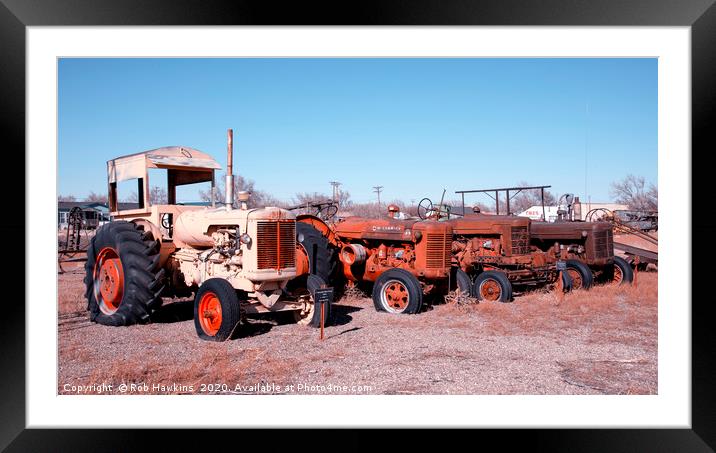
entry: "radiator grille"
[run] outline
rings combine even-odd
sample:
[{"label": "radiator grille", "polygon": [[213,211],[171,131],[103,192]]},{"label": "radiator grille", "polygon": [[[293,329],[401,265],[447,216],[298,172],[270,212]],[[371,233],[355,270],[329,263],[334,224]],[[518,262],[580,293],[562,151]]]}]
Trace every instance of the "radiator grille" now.
[{"label": "radiator grille", "polygon": [[529,238],[527,227],[513,227],[511,231],[511,249],[512,255],[524,255],[530,253]]},{"label": "radiator grille", "polygon": [[613,238],[611,230],[606,230],[602,231],[594,232],[594,258],[607,258],[613,256]]},{"label": "radiator grille", "polygon": [[258,269],[281,269],[295,266],[295,221],[259,221],[257,224],[257,236],[256,240],[258,265]]},{"label": "radiator grille", "polygon": [[426,260],[426,268],[443,268],[450,267],[451,255],[451,238],[446,234],[427,234],[427,238],[426,247],[427,251]]}]

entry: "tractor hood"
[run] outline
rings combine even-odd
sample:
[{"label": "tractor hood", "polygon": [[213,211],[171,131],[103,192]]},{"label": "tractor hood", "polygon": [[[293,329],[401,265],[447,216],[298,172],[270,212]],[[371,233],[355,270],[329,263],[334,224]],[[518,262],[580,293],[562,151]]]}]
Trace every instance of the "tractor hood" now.
[{"label": "tractor hood", "polygon": [[245,210],[241,209],[227,210],[223,207],[187,211],[180,214],[176,220],[174,230],[174,239],[192,247],[211,247],[215,244],[210,234],[212,227],[231,226],[239,226],[239,234],[245,233],[248,229],[249,222],[262,221],[272,221],[279,222],[284,221],[295,222],[295,216],[292,212],[276,207],[269,207]]},{"label": "tractor hood", "polygon": [[445,222],[452,225],[454,234],[491,234],[499,228],[504,227],[529,227],[531,221],[528,217],[497,215],[475,214],[460,218],[452,219]]}]

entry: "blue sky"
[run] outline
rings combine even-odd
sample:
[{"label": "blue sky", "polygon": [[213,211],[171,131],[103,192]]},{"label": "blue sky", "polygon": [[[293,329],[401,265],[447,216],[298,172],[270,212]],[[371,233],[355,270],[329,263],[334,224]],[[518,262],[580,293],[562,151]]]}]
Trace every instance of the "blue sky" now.
[{"label": "blue sky", "polygon": [[114,157],[170,145],[184,145],[208,152],[225,166],[226,128],[234,128],[235,172],[256,181],[256,188],[287,200],[298,191],[331,193],[330,180],[338,180],[358,203],[376,199],[371,186],[384,185],[381,200],[439,198],[444,187],[451,198],[455,190],[511,186],[523,181],[536,185],[552,185],[554,194],[570,192],[593,201],[609,201],[609,184],[631,173],[657,184],[657,59],[60,59],[59,64],[58,192],[81,199],[90,192],[106,193],[106,161]]}]

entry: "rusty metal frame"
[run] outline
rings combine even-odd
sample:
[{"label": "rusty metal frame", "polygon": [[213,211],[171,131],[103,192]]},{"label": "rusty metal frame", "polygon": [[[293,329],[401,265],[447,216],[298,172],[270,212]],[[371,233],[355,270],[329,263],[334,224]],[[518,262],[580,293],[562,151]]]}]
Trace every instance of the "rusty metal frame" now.
[{"label": "rusty metal frame", "polygon": [[[499,192],[506,192],[506,205],[507,215],[510,215],[510,200],[524,190],[541,189],[541,202],[543,213],[543,218],[546,219],[546,213],[544,199],[544,190],[547,188],[551,188],[551,185],[544,185],[540,186],[521,186],[490,189],[480,189],[455,191],[455,193],[461,195],[462,203],[462,211],[464,216],[465,210],[465,193],[484,193],[495,201],[496,211],[496,215],[499,215]],[[514,194],[510,195],[510,191],[516,191]],[[495,194],[493,198],[492,191]]]}]

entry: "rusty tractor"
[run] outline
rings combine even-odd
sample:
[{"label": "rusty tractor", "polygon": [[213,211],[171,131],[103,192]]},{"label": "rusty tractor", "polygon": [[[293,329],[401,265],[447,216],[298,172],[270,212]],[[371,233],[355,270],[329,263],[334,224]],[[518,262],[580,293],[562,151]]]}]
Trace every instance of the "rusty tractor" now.
[{"label": "rusty tractor", "polygon": [[539,222],[532,222],[530,229],[531,233],[531,243],[548,254],[551,262],[558,260],[566,260],[568,265],[567,271],[573,279],[575,289],[579,288],[588,289],[594,281],[614,282],[620,284],[633,281],[633,272],[630,266],[623,258],[614,255],[613,226],[605,222],[558,221],[553,223]]},{"label": "rusty tractor", "polygon": [[559,261],[565,262],[566,272],[569,276],[571,289],[589,289],[595,281],[613,281],[618,283],[631,282],[633,274],[626,261],[614,254],[613,232],[611,226],[598,222],[584,222],[580,220],[582,205],[578,198],[571,194],[564,194],[559,199],[558,214],[555,223],[548,223],[545,207],[545,189],[552,186],[532,186],[530,187],[509,187],[494,189],[463,190],[455,192],[462,195],[462,208],[465,212],[465,195],[473,193],[485,193],[494,198],[497,214],[500,212],[499,194],[503,192],[508,216],[510,212],[510,200],[519,193],[527,190],[540,191],[542,210],[542,220],[529,222],[529,241],[532,250],[544,252],[549,264],[555,264]]},{"label": "rusty tractor", "polygon": [[[299,229],[304,229],[303,225],[310,226],[310,232],[320,231],[329,247],[337,252],[336,266],[319,262],[323,266],[315,272],[328,281],[350,285],[367,283],[373,285],[372,294],[375,309],[383,312],[409,314],[417,313],[422,309],[426,294],[435,293],[448,285],[451,263],[450,253],[452,230],[449,224],[428,221],[402,220],[396,218],[372,219],[360,217],[348,217],[336,223],[329,224],[314,215],[301,215],[297,217]],[[304,242],[299,233],[298,243]],[[393,208],[391,216],[396,214]]]},{"label": "rusty tractor", "polygon": [[[233,133],[229,129],[227,150],[226,201],[222,207],[216,204],[214,172],[222,167],[204,152],[185,147],[166,147],[114,159],[108,162],[109,205],[113,220],[101,227],[88,248],[85,279],[86,295],[91,320],[100,324],[122,326],[146,322],[162,303],[162,297],[194,295],[194,324],[199,337],[206,340],[222,341],[234,336],[245,316],[259,313],[285,311],[292,312],[296,322],[316,327],[329,319],[330,304],[317,311],[313,294],[327,283],[313,270],[334,259],[323,237],[306,224],[297,230],[296,216],[290,211],[274,207],[248,209],[249,192],[238,192],[239,208],[234,207],[232,164],[233,150]],[[211,206],[189,206],[175,203],[177,186],[211,182]],[[149,169],[164,169],[167,176],[167,204],[152,204],[150,198]],[[119,209],[117,183],[137,180],[138,202],[130,209]],[[301,244],[296,241],[297,232],[306,236]]]},{"label": "rusty tractor", "polygon": [[[533,249],[530,245],[530,219],[514,216],[474,214],[448,220],[453,228],[453,240],[452,245],[453,261],[457,268],[456,273],[457,287],[462,291],[467,291],[479,300],[507,302],[512,300],[513,286],[540,286],[555,283],[559,275],[555,262],[550,261],[546,253]],[[563,275],[565,289],[570,290],[572,280]]]},{"label": "rusty tractor", "polygon": [[[513,286],[540,286],[555,283],[559,277],[555,262],[550,260],[547,254],[531,246],[530,241],[530,219],[525,217],[502,215],[484,215],[477,209],[470,213],[456,214],[450,206],[444,206],[442,202],[435,207],[427,197],[420,202],[427,209],[418,211],[420,216],[450,224],[453,232],[451,249],[453,269],[453,286],[461,292],[472,296],[479,300],[507,302],[513,300]],[[563,288],[567,291],[571,289],[571,280],[568,274],[563,274]]]}]

